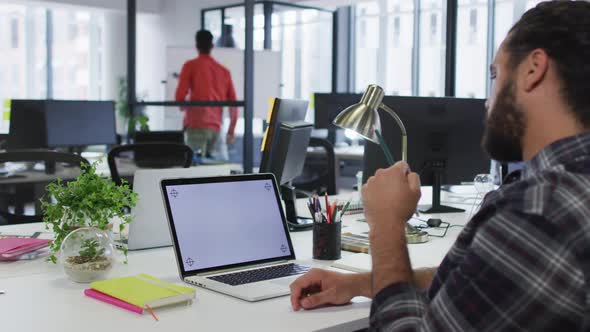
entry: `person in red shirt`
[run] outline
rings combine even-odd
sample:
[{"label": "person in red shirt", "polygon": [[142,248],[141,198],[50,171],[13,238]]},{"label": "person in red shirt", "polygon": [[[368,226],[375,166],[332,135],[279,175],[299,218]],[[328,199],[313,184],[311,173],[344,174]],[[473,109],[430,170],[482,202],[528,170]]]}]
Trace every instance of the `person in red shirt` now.
[{"label": "person in red shirt", "polygon": [[[201,30],[196,33],[195,40],[199,56],[184,63],[180,75],[175,95],[176,101],[236,101],[236,96],[232,79],[229,70],[211,57],[210,53],[213,47],[213,36],[208,30]],[[200,151],[202,156],[210,157],[215,143],[219,137],[222,123],[222,115],[223,109],[219,107],[187,107],[181,109],[184,113],[183,126],[185,130],[185,142],[196,152]],[[226,139],[226,144],[232,144],[234,140],[234,131],[238,115],[237,107],[230,107],[230,124]]]}]

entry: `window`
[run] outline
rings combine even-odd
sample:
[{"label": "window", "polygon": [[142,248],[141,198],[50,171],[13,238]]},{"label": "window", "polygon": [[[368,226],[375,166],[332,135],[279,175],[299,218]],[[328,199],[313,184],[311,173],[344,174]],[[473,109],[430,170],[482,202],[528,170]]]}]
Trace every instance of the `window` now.
[{"label": "window", "polygon": [[[224,25],[228,25],[232,27],[233,35],[237,48],[241,49],[245,49],[245,11],[243,6],[225,8],[225,18]],[[262,4],[256,4],[254,7],[254,50],[262,50],[264,47],[264,21],[263,8]]]},{"label": "window", "polygon": [[19,98],[46,98],[46,67],[45,10],[41,8],[27,4],[1,2],[0,7],[0,74],[0,100]]},{"label": "window", "polygon": [[469,39],[471,43],[473,43],[478,30],[477,19],[477,9],[473,8],[472,8],[469,13],[469,21],[470,33],[470,37]]},{"label": "window", "polygon": [[379,52],[384,52],[385,44],[381,50],[380,45],[380,31],[379,27],[381,19],[379,15],[380,9],[380,3],[376,1],[358,3],[355,10],[357,26],[355,37],[356,46],[355,51],[356,68],[355,73],[355,88],[356,92],[363,92],[369,84],[382,83],[378,82],[377,74],[378,70],[378,58]]},{"label": "window", "polygon": [[104,14],[80,9],[60,8],[51,10],[52,16],[53,42],[53,61],[52,65],[53,75],[53,98],[60,99],[101,99],[101,83],[97,72],[98,62],[102,60],[101,53],[102,45],[98,44],[99,40],[94,37],[96,32],[101,30],[104,25]]},{"label": "window", "polygon": [[414,44],[413,36],[414,34],[414,7],[412,1],[398,0],[394,1],[388,0],[387,7],[388,31],[394,31],[392,40],[387,41],[386,52],[383,62],[385,66],[384,88],[387,94],[394,95],[412,95],[412,63],[413,65],[412,55]]},{"label": "window", "polygon": [[422,9],[419,13],[421,23],[419,33],[420,45],[415,45],[416,39],[414,26],[416,18],[415,14],[414,1],[400,0],[380,0],[356,3],[355,14],[356,18],[354,55],[355,75],[354,87],[356,92],[363,92],[369,84],[380,84],[388,95],[415,95],[438,96],[443,95],[444,91],[445,38],[444,31],[445,26],[443,11],[446,5],[445,1],[436,0],[422,1]]},{"label": "window", "polygon": [[205,29],[210,31],[216,40],[221,36],[222,28],[222,14],[221,10],[212,10],[204,12],[204,25]]},{"label": "window", "polygon": [[437,15],[436,13],[432,13],[430,16],[430,41],[433,45],[434,44],[437,36],[438,25],[437,22]]},{"label": "window", "polygon": [[11,26],[11,42],[12,48],[16,49],[17,48],[19,47],[19,21],[17,18],[13,18],[10,20]]},{"label": "window", "polygon": [[486,83],[488,66],[487,63],[487,46],[488,0],[460,0],[457,13],[458,17],[457,24],[457,47],[456,72],[455,95],[459,97],[475,98],[484,98],[486,95]]},{"label": "window", "polygon": [[281,95],[284,98],[310,99],[313,92],[331,92],[332,78],[332,13],[310,9],[303,10],[285,5],[273,5],[272,33],[277,33],[276,37],[273,37],[273,49],[281,51],[282,65],[282,74],[281,80],[282,84]]},{"label": "window", "polygon": [[420,13],[421,22],[429,22],[426,24],[421,24],[420,31],[419,80],[418,95],[423,96],[444,96],[445,62],[446,40],[446,18],[443,14],[446,10],[446,1],[432,0],[428,1],[423,1],[423,6]]}]

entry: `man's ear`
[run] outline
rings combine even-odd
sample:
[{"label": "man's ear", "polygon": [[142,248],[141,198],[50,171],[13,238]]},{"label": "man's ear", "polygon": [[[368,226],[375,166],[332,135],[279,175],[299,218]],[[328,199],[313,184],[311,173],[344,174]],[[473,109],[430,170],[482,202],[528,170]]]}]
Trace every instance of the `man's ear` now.
[{"label": "man's ear", "polygon": [[522,64],[522,70],[524,78],[524,82],[523,86],[526,92],[530,92],[543,82],[548,70],[549,66],[549,58],[546,52],[542,49],[535,49],[530,53]]}]

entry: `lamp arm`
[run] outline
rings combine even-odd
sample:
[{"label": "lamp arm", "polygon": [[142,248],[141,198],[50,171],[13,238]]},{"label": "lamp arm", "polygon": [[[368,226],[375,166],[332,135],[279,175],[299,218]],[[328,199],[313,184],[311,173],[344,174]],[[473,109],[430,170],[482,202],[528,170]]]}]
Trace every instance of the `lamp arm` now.
[{"label": "lamp arm", "polygon": [[404,125],[401,119],[393,110],[383,103],[382,103],[378,106],[382,109],[391,116],[392,116],[398,125],[401,131],[402,135],[402,161],[407,162],[407,133]]}]

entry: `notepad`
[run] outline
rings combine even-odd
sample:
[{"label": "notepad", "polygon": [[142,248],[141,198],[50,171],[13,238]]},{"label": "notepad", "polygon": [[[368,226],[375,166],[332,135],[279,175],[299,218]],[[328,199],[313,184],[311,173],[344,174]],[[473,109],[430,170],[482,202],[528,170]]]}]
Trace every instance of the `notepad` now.
[{"label": "notepad", "polygon": [[[183,302],[190,303],[195,297],[195,289],[166,282],[145,274],[141,274],[136,276],[123,277],[94,282],[90,284],[91,289],[107,295],[111,297],[125,302],[139,308],[155,308]],[[85,294],[99,300],[119,306],[111,301],[107,301],[99,296],[91,296],[96,294],[90,291],[91,295],[85,292]]]},{"label": "notepad", "polygon": [[357,272],[370,272],[372,267],[372,263],[371,256],[365,253],[357,253],[351,255],[345,256],[338,260],[334,261],[331,265],[333,267],[350,271]]},{"label": "notepad", "polygon": [[9,260],[16,259],[20,256],[24,254],[28,253],[47,247],[51,240],[45,239],[27,238],[11,237],[6,238],[0,238],[0,260]]}]

